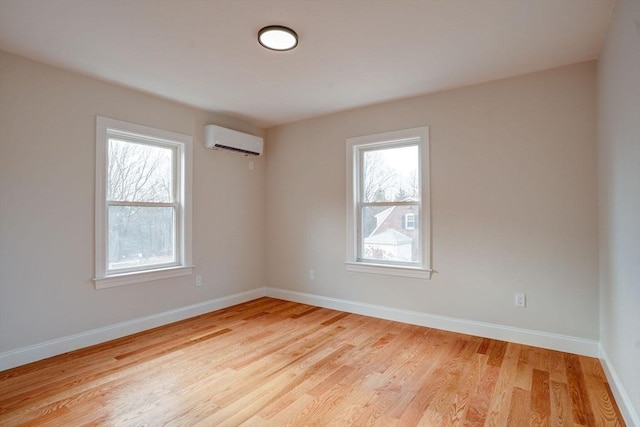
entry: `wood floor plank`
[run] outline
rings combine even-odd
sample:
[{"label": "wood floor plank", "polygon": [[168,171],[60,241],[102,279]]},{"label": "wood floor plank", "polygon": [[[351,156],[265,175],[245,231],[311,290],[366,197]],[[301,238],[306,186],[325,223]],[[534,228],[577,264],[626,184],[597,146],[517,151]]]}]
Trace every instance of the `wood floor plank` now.
[{"label": "wood floor plank", "polygon": [[514,383],[514,387],[517,387],[521,389],[530,391],[532,384],[532,376],[534,367],[533,366],[530,359],[531,353],[531,349],[527,347],[521,347],[519,354]]},{"label": "wood floor plank", "polygon": [[588,394],[583,374],[579,356],[571,354],[564,354],[567,373],[568,386],[572,405],[573,417],[575,423],[588,426],[595,425],[595,421],[592,408],[589,401]]},{"label": "wood floor plank", "polygon": [[[446,383],[450,371],[455,363],[450,361],[439,364],[433,364],[425,369],[423,374],[420,377],[420,385],[416,390],[409,393],[408,396],[411,400],[401,414],[399,418],[408,425],[417,425],[442,386]],[[443,355],[439,356],[444,359]]]},{"label": "wood floor plank", "polygon": [[485,423],[488,426],[506,426],[509,413],[519,358],[522,346],[515,344],[509,344],[505,352],[505,356],[499,372],[498,378],[496,381],[495,390]]},{"label": "wood floor plank", "polygon": [[471,396],[469,407],[467,411],[463,425],[466,427],[479,426],[483,426],[487,417],[488,410],[493,396],[499,372],[499,368],[491,366],[484,366],[483,375]]},{"label": "wood floor plank", "polygon": [[506,425],[511,426],[525,426],[530,425],[530,398],[531,392],[515,387],[513,389],[509,412]]},{"label": "wood floor plank", "polygon": [[0,373],[0,426],[192,426],[380,426],[385,427],[438,426],[501,426],[542,425],[559,426],[624,425],[603,371],[597,359],[356,315],[270,298],[259,299]]},{"label": "wood floor plank", "polygon": [[542,426],[550,426],[550,407],[551,403],[550,394],[549,373],[538,369],[532,369],[532,375],[531,398],[531,425]]},{"label": "wood floor plank", "polygon": [[487,364],[491,366],[500,367],[502,363],[505,354],[507,343],[503,341],[494,340],[492,343],[492,347],[489,354],[489,358]]},{"label": "wood floor plank", "polygon": [[[548,350],[548,357],[547,368],[550,377],[550,381],[554,381],[565,384],[567,383],[566,372],[566,368],[564,362],[563,353],[556,351]],[[600,363],[598,359],[594,359],[599,363]]]},{"label": "wood floor plank", "polygon": [[468,411],[470,407],[472,396],[482,378],[486,365],[486,358],[482,355],[478,354],[468,363],[469,368],[460,379],[456,388],[455,396],[450,406],[446,412],[445,422],[451,425],[463,425]]},{"label": "wood floor plank", "polygon": [[[614,399],[605,377],[598,372],[595,366],[595,371],[591,371],[594,375],[586,375],[584,380],[589,391],[590,404],[593,409],[594,417],[596,425],[617,426],[621,425],[616,421],[621,418],[617,407],[614,403]],[[589,359],[586,363],[592,363]]]},{"label": "wood floor plank", "polygon": [[554,426],[564,427],[573,426],[573,421],[571,403],[568,388],[566,383],[551,381],[550,388],[550,423]]}]

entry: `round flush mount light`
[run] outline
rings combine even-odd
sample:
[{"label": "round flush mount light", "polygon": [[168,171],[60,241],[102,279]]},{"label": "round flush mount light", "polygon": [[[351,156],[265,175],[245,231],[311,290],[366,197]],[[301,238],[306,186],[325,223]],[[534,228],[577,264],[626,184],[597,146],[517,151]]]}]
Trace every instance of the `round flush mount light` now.
[{"label": "round flush mount light", "polygon": [[261,45],[268,49],[278,51],[287,51],[296,47],[298,43],[298,36],[292,29],[282,26],[268,26],[261,29],[258,34],[258,40]]}]

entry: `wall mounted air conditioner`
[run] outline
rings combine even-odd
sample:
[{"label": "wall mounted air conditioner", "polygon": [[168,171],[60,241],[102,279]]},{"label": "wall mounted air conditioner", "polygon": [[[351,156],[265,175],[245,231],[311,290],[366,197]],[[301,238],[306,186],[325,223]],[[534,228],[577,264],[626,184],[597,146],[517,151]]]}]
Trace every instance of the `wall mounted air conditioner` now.
[{"label": "wall mounted air conditioner", "polygon": [[205,145],[207,148],[237,152],[246,156],[260,156],[263,152],[263,138],[233,130],[215,125],[205,125]]}]

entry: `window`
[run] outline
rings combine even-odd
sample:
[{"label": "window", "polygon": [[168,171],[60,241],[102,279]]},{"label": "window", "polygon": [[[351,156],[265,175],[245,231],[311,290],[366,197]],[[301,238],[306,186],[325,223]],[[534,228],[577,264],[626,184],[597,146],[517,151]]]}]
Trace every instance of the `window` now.
[{"label": "window", "polygon": [[96,194],[96,289],[192,274],[193,268],[190,264],[191,244],[190,179],[192,137],[101,117],[97,117]]},{"label": "window", "polygon": [[421,278],[430,278],[430,249],[428,171],[428,127],[417,128],[347,139],[347,270],[355,271]]},{"label": "window", "polygon": [[405,230],[413,230],[416,228],[415,219],[416,218],[414,213],[409,213],[404,216],[404,226]]}]

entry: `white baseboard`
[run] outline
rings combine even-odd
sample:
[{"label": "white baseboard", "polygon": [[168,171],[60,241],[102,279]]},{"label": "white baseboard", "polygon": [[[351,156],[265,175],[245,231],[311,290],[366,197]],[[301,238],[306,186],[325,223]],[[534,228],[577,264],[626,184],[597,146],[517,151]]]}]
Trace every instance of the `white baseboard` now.
[{"label": "white baseboard", "polygon": [[64,353],[104,342],[174,322],[256,299],[265,295],[265,288],[260,288],[211,300],[136,319],[130,321],[122,322],[96,329],[6,352],[0,354],[0,371],[8,369]]},{"label": "white baseboard", "polygon": [[640,416],[633,407],[632,402],[618,376],[611,361],[600,344],[600,357],[601,363],[617,404],[627,425],[631,427],[640,427]]},{"label": "white baseboard", "polygon": [[506,341],[551,349],[594,357],[600,357],[599,345],[597,341],[512,327],[400,309],[286,290],[277,288],[267,287],[236,294],[104,327],[10,351],[0,354],[0,371],[132,334],[156,327],[266,296],[363,315],[445,330]]},{"label": "white baseboard", "polygon": [[266,296],[363,315],[450,331],[550,349],[593,357],[599,357],[599,345],[598,341],[526,329],[436,315],[369,304],[353,301],[333,298],[270,287],[266,287]]}]

